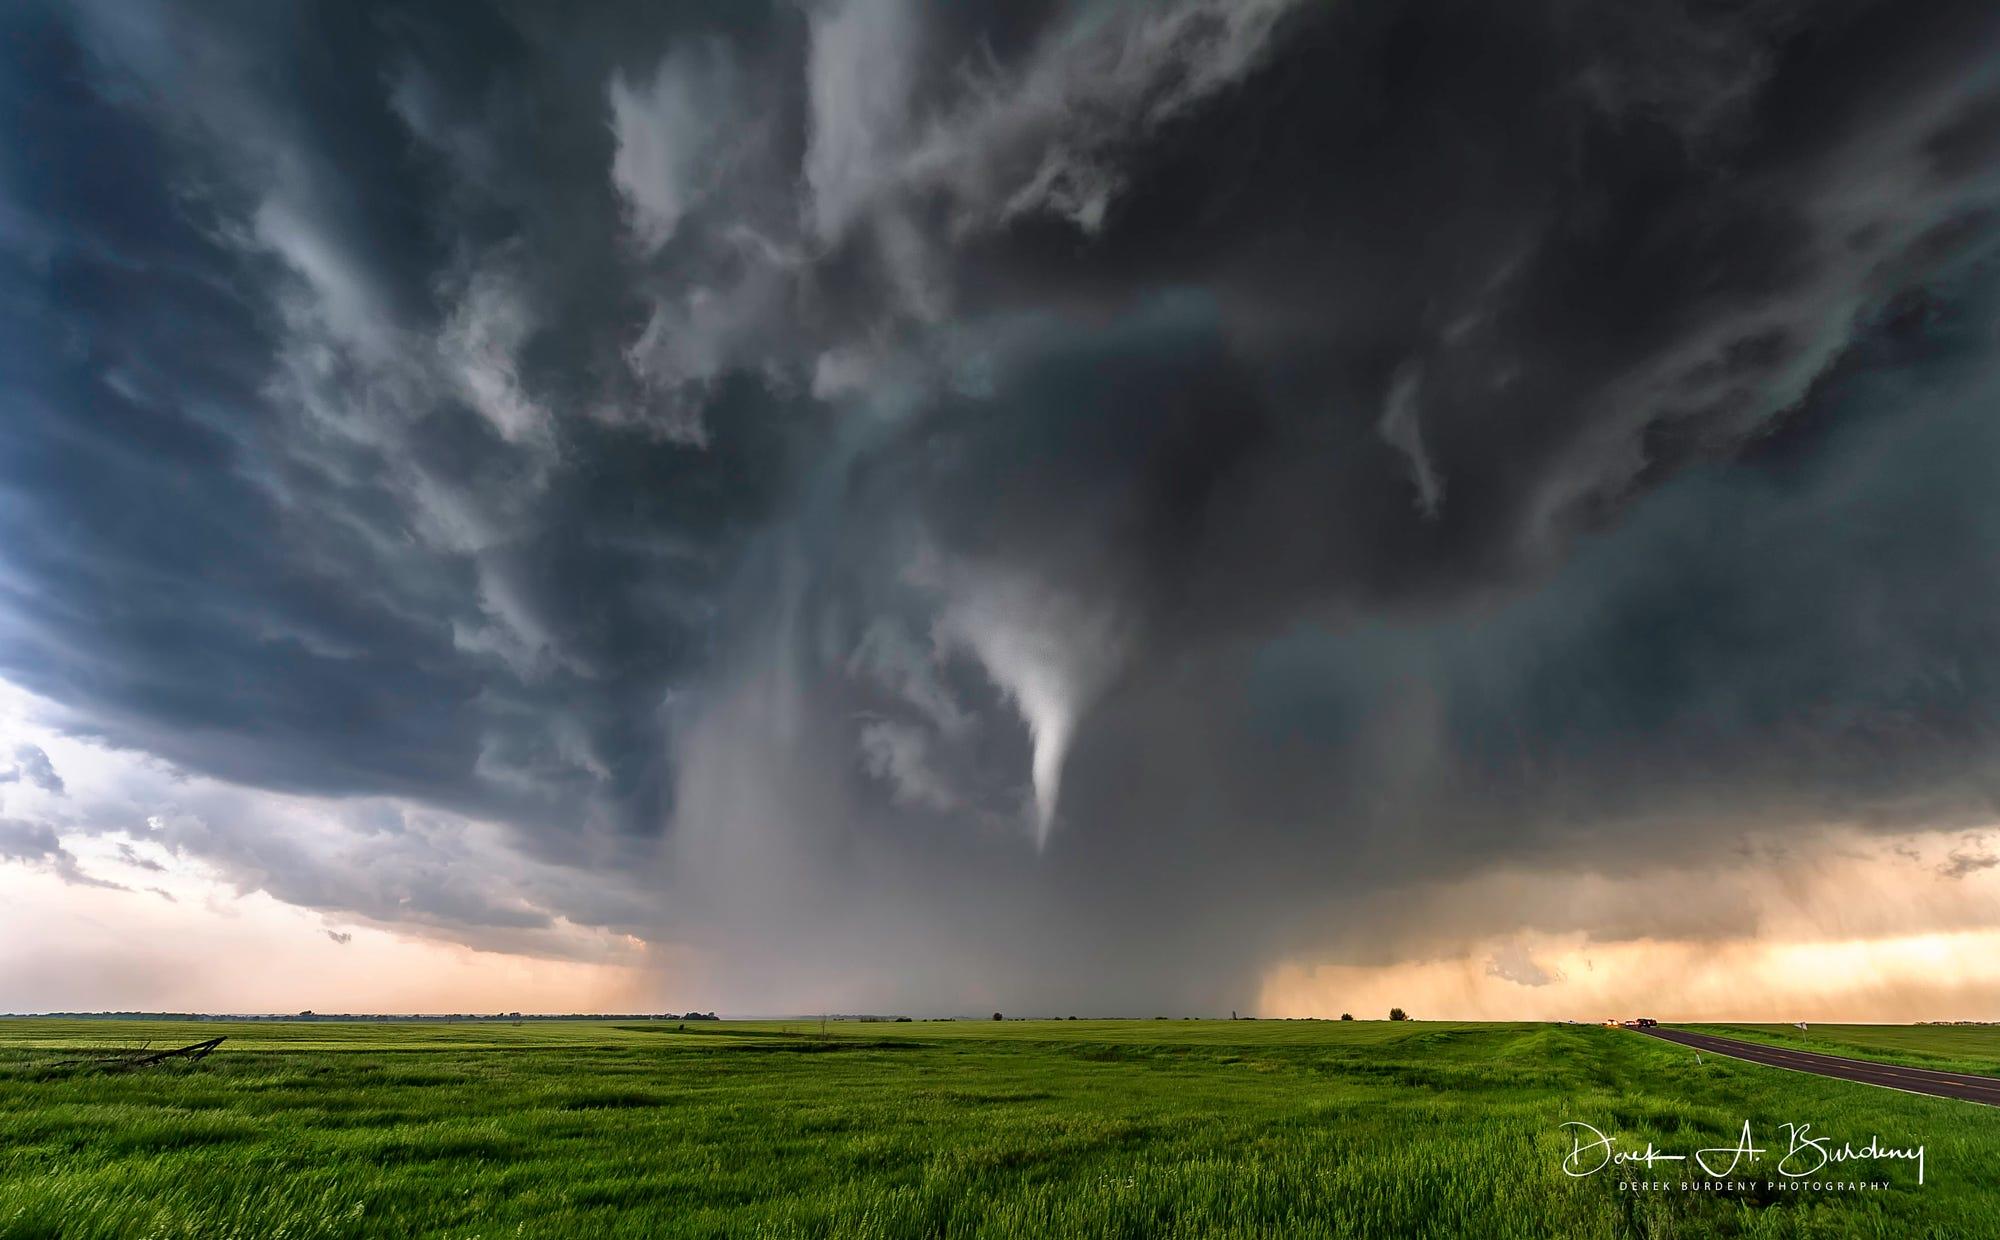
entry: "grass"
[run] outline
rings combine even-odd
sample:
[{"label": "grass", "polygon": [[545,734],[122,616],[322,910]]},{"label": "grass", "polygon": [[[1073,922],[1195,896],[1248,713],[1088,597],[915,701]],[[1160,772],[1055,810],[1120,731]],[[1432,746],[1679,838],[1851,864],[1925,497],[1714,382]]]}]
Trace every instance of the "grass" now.
[{"label": "grass", "polygon": [[[455,1236],[1647,1236],[1959,1236],[1991,1233],[2000,1111],[1709,1058],[1623,1031],[1574,1026],[1278,1022],[1052,1022],[778,1023],[437,1025],[0,1021],[0,1237]],[[1768,1145],[1790,1119],[1841,1138],[1927,1145],[1925,1185],[1902,1163],[1849,1164],[1840,1178],[1887,1180],[1885,1191],[1848,1193],[1754,1187],[1738,1194],[1620,1191],[1614,1171],[1576,1180],[1562,1174],[1566,1119],[1670,1152],[1732,1143],[1746,1118]],[[213,1031],[230,1038],[207,1062],[115,1075],[54,1070],[51,1063],[79,1047],[193,1042]]]},{"label": "grass", "polygon": [[1793,1049],[1941,1070],[2000,1077],[2000,1026],[1923,1026],[1811,1024],[1803,1031],[1791,1024],[1713,1024],[1687,1027],[1709,1033]]}]

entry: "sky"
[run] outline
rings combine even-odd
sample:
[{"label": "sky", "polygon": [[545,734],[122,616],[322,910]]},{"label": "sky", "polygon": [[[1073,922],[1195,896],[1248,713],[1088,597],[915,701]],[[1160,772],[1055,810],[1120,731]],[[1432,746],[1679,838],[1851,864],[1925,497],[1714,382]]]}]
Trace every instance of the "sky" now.
[{"label": "sky", "polygon": [[653,1011],[1365,1016],[1524,1018],[2000,1019],[2000,11],[1985,3],[1384,3],[1377,0],[750,0],[563,4],[24,0],[0,20],[0,1010]]}]

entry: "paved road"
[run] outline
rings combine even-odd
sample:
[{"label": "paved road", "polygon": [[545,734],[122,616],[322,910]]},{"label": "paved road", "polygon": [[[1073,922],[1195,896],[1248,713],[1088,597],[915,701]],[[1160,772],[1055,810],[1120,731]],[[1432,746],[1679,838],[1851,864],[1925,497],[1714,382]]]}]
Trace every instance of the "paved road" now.
[{"label": "paved road", "polygon": [[1912,1092],[2000,1106],[2000,1078],[1928,1070],[1782,1048],[1677,1029],[1658,1027],[1639,1030],[1649,1035],[1686,1046],[1755,1063]]}]

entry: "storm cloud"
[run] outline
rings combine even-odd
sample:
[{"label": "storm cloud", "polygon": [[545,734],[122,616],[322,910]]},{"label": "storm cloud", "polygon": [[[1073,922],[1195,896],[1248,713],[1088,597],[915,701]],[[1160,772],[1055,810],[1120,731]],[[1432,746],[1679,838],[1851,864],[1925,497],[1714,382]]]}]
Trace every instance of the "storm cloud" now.
[{"label": "storm cloud", "polygon": [[[1513,869],[1612,877],[1741,845],[1815,853],[1837,834],[1975,830],[2000,803],[2000,606],[1995,264],[2000,252],[2000,18],[1985,4],[1331,4],[1294,0],[929,5],[910,0],[658,5],[237,5],[188,2],[19,5],[6,15],[0,160],[0,676],[60,711],[62,732],[208,782],[163,804],[93,802],[10,823],[13,858],[76,870],[61,831],[151,842],[296,905],[485,946],[542,951],[574,925],[705,952],[727,1007],[1241,1007],[1276,961],[1372,959],[1427,939],[1384,895]],[[1537,990],[1559,978],[1518,945],[1491,957],[1491,974]],[[1627,935],[1583,905],[1545,928]],[[64,790],[45,755],[17,778]],[[1992,864],[1958,851],[1942,881]]]}]

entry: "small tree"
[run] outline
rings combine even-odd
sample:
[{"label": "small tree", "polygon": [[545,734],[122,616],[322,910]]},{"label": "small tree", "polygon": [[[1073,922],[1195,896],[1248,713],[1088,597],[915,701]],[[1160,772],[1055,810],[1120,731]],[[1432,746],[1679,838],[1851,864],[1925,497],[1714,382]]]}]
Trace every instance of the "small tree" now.
[{"label": "small tree", "polygon": [[1342,1013],[1339,1019],[1342,1021],[1351,1022],[1356,1018],[1350,1013]]},{"label": "small tree", "polygon": [[1399,1007],[1391,1008],[1389,1016],[1390,1021],[1404,1021],[1409,1019],[1405,1011]]},{"label": "small tree", "polygon": [[1005,1020],[1002,1013],[996,1011],[991,1018],[997,1022]]}]

